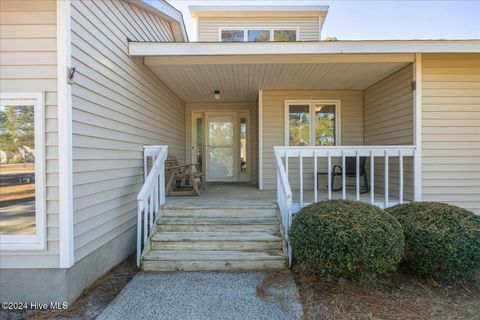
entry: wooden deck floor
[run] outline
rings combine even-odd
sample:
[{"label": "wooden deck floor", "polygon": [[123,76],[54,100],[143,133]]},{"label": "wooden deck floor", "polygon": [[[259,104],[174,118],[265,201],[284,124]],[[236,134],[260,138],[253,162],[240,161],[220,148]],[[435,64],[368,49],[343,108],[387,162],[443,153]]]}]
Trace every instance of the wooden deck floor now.
[{"label": "wooden deck floor", "polygon": [[[257,186],[251,184],[227,183],[208,183],[200,196],[168,196],[166,200],[166,207],[230,207],[228,206],[242,207],[257,206],[261,204],[267,206],[276,206],[276,190],[268,190],[260,191]],[[304,190],[303,203],[308,204],[314,202],[314,193],[312,189]],[[384,207],[384,196],[380,193],[375,193],[375,204],[381,207]],[[293,203],[300,203],[300,190],[292,190],[293,196]],[[318,190],[318,201],[326,200],[328,196],[326,190]],[[353,200],[356,198],[354,189],[347,189],[347,199]],[[398,198],[390,195],[389,200],[389,206],[398,204]],[[370,202],[370,193],[360,194],[362,201]],[[332,199],[342,199],[342,192],[332,192]]]}]

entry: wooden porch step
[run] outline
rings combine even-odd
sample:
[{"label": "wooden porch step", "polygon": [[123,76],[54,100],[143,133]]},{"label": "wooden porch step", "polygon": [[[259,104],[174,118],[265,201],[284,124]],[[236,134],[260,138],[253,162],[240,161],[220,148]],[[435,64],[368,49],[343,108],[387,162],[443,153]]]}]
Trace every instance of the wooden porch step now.
[{"label": "wooden porch step", "polygon": [[160,232],[155,234],[151,239],[151,249],[174,250],[197,250],[201,251],[206,250],[254,250],[258,251],[267,250],[278,250],[282,249],[282,237],[276,232],[254,232],[250,231],[242,232],[237,231],[233,232],[216,231],[214,232]]},{"label": "wooden porch step", "polygon": [[162,217],[157,220],[157,230],[161,232],[171,231],[180,232],[206,231],[207,232],[221,231],[226,232],[244,231],[265,232],[273,232],[277,231],[279,222],[277,218],[240,218],[236,217],[230,218],[215,218],[209,217],[205,218],[193,217]]},{"label": "wooden porch step", "polygon": [[223,218],[227,217],[234,218],[232,217],[245,218],[273,218],[277,217],[277,209],[274,207],[268,207],[248,208],[236,207],[222,208],[218,207],[206,208],[170,208],[166,207],[168,208],[163,208],[162,213],[162,217],[200,217]]},{"label": "wooden porch step", "polygon": [[272,269],[284,268],[286,264],[286,260],[283,251],[279,250],[274,250],[262,252],[248,251],[189,251],[183,250],[179,251],[163,250],[152,250],[144,256],[142,264],[144,270],[149,271],[177,271],[218,270],[249,270]]},{"label": "wooden porch step", "polygon": [[154,241],[281,241],[281,235],[277,232],[272,233],[266,232],[243,231],[229,232],[216,231],[214,232],[159,232],[152,236],[151,240]]}]

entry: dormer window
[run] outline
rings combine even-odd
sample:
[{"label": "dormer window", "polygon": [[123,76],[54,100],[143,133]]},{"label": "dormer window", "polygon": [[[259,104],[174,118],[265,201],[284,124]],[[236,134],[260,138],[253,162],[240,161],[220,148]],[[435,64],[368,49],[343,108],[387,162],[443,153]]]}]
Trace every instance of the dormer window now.
[{"label": "dormer window", "polygon": [[241,42],[245,41],[252,42],[280,41],[299,41],[299,33],[298,29],[269,28],[233,28],[229,29],[225,28],[220,28],[219,37],[221,42]]}]

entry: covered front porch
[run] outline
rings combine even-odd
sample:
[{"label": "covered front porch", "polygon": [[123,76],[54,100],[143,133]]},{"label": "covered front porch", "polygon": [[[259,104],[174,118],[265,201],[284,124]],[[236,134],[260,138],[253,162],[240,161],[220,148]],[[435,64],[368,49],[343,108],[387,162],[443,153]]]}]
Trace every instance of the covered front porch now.
[{"label": "covered front porch", "polygon": [[[329,199],[347,199],[365,201],[383,208],[407,201],[421,199],[420,145],[418,115],[419,98],[416,94],[420,85],[418,69],[421,62],[419,56],[411,53],[378,52],[366,54],[361,51],[344,52],[345,48],[330,50],[327,44],[299,44],[305,50],[294,54],[288,51],[290,44],[273,44],[279,51],[268,51],[270,44],[251,44],[193,43],[168,46],[161,44],[131,43],[130,54],[143,57],[145,65],[185,102],[185,156],[184,163],[199,163],[206,182],[206,189],[197,197],[166,197],[163,208],[246,208],[250,206],[273,205],[278,209],[282,233],[288,244],[288,233],[293,214],[308,204]],[[146,206],[152,199],[145,199],[140,207],[139,216],[152,209]]]},{"label": "covered front porch", "polygon": [[[129,49],[130,55],[142,57],[145,65],[185,102],[185,158],[179,161],[200,164],[206,182],[235,182],[256,185],[260,191],[278,191],[278,150],[292,194],[293,208],[317,201],[336,197],[363,200],[385,207],[407,200],[420,199],[420,173],[413,156],[420,154],[415,90],[419,85],[418,76],[419,56],[400,50],[395,46],[371,49],[373,44],[357,43],[229,43],[203,43],[169,44],[132,42]],[[356,159],[358,163],[359,177],[356,177]],[[335,172],[335,182],[328,179]],[[326,154],[322,152],[332,149],[332,153]],[[308,147],[310,151],[299,151]]]}]

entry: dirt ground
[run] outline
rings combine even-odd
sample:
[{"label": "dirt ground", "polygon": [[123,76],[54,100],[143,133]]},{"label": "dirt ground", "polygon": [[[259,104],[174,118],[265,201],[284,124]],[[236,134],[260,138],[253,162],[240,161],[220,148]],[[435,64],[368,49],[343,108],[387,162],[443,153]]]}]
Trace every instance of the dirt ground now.
[{"label": "dirt ground", "polygon": [[480,320],[480,278],[470,282],[444,283],[436,283],[417,278],[405,273],[397,273],[374,284],[364,285],[353,284],[346,281],[331,281],[317,277],[304,275],[296,265],[294,272],[304,309],[304,320],[328,320],[332,319],[339,320],[349,319],[368,320],[380,319],[385,320],[391,319],[418,320]]},{"label": "dirt ground", "polygon": [[0,319],[4,320],[36,319],[34,320],[67,319],[84,320],[95,319],[127,284],[134,277],[137,272],[134,256],[132,256],[114,268],[106,275],[87,288],[83,293],[68,309],[61,311],[43,311],[39,312],[31,311],[24,311],[6,312],[0,309]]}]

